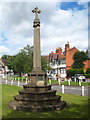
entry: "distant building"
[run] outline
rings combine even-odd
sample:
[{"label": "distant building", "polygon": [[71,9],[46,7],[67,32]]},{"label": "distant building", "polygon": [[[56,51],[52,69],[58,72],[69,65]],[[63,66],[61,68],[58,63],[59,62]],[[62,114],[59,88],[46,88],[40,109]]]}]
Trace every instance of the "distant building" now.
[{"label": "distant building", "polygon": [[[51,69],[52,67],[51,74],[55,75],[59,75],[57,74],[62,75],[59,77],[66,77],[66,59],[65,61],[66,58],[64,54],[65,53],[63,53],[61,48],[57,48],[56,51],[56,53],[52,52],[49,54],[49,58]],[[55,76],[54,75],[54,77],[55,77]]]},{"label": "distant building", "polygon": [[2,62],[1,58],[0,61],[0,77],[3,77],[5,72],[5,66]]},{"label": "distant building", "polygon": [[7,72],[9,71],[7,66],[3,65],[5,64],[3,63],[1,57],[0,60],[0,77],[2,77],[6,76]]},{"label": "distant building", "polygon": [[[52,69],[50,72],[50,74],[52,74],[56,80],[56,75],[58,75],[62,78],[65,78],[66,76],[66,70],[71,69],[72,69],[72,64],[74,63],[73,56],[75,53],[75,52],[79,51],[76,47],[70,48],[69,41],[66,45],[65,43],[65,48],[64,52],[63,52],[61,47],[57,48],[55,53],[52,51],[47,57],[46,55],[46,60],[47,58],[50,62],[50,65]],[[88,60],[84,62],[85,66],[85,68],[83,69],[87,70],[85,69],[90,68],[90,60]],[[87,51],[86,52],[87,54]]]}]

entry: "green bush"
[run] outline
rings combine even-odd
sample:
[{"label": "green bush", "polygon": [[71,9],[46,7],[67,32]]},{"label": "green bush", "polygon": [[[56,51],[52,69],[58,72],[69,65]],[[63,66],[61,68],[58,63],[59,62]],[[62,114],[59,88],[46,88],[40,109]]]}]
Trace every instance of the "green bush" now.
[{"label": "green bush", "polygon": [[74,76],[76,74],[84,74],[84,70],[82,69],[69,69],[71,70],[67,70],[67,76]]},{"label": "green bush", "polygon": [[90,68],[88,68],[86,72],[86,74],[90,74]]},{"label": "green bush", "polygon": [[84,74],[86,78],[90,78],[90,74]]}]

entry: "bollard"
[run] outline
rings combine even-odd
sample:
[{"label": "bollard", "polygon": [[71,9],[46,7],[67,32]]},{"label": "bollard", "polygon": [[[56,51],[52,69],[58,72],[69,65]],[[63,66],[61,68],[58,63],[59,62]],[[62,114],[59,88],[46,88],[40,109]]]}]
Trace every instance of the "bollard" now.
[{"label": "bollard", "polygon": [[11,85],[13,85],[13,80],[11,80]]},{"label": "bollard", "polygon": [[60,78],[58,79],[59,85],[61,85],[61,81]]},{"label": "bollard", "polygon": [[64,85],[62,85],[62,94],[64,94]]},{"label": "bollard", "polygon": [[20,85],[19,78],[18,80],[18,87]]},{"label": "bollard", "polygon": [[27,77],[26,80],[25,84],[27,84]]},{"label": "bollard", "polygon": [[84,86],[82,86],[82,96],[84,96]]},{"label": "bollard", "polygon": [[65,80],[66,81],[67,81],[66,77]]},{"label": "bollard", "polygon": [[75,81],[76,83],[76,79],[75,77]]},{"label": "bollard", "polygon": [[79,86],[81,86],[81,81],[79,79]]},{"label": "bollard", "polygon": [[6,85],[7,83],[7,78],[6,80]]},{"label": "bollard", "polygon": [[49,79],[49,84],[52,84],[51,79]]},{"label": "bollard", "polygon": [[70,82],[71,80],[69,78],[68,83],[69,87],[70,86]]}]

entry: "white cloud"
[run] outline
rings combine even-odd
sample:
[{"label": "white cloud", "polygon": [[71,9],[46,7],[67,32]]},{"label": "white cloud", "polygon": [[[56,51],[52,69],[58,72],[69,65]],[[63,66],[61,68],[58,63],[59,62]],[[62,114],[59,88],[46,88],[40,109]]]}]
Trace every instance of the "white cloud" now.
[{"label": "white cloud", "polygon": [[59,46],[64,48],[64,46],[66,42],[70,42],[70,46],[72,47],[75,46],[79,49],[86,49],[88,46],[87,30],[88,24],[87,9],[79,10],[81,11],[75,10],[61,10],[60,7],[60,3],[54,2],[49,2],[45,3],[41,2],[33,3],[29,3],[25,2],[27,3],[3,3],[2,10],[3,8],[3,13],[4,23],[3,25],[4,31],[8,39],[8,40],[4,42],[3,40],[2,40],[1,44],[3,41],[5,45],[7,45],[10,50],[10,54],[16,54],[20,49],[28,44],[33,45],[33,23],[34,17],[35,15],[31,12],[34,7],[35,9],[36,5],[42,11],[40,15],[39,16],[41,23],[41,50],[43,54],[48,54],[53,50],[54,50]]},{"label": "white cloud", "polygon": [[10,52],[10,49],[9,48],[4,46],[0,46],[0,55],[7,54],[11,53]]}]

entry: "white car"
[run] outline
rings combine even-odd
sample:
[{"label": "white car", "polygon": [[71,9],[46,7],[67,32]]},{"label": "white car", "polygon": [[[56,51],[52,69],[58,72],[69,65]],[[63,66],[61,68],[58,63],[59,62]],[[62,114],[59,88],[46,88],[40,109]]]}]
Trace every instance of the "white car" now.
[{"label": "white car", "polygon": [[74,77],[73,75],[71,79],[73,79],[71,80],[77,82],[82,81],[80,82],[85,82],[86,79],[84,75],[82,74],[75,74]]}]

